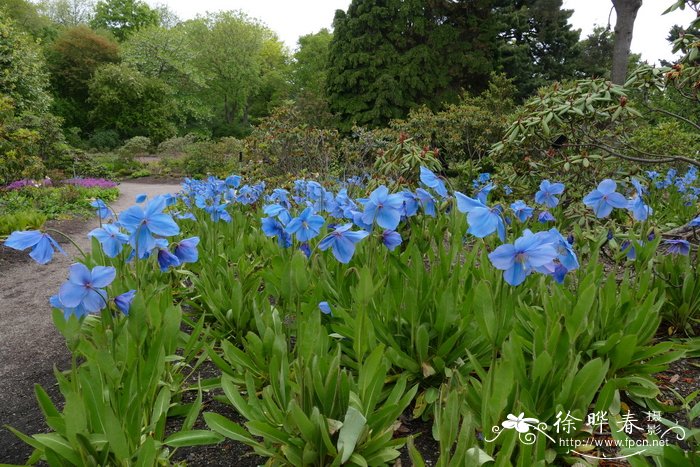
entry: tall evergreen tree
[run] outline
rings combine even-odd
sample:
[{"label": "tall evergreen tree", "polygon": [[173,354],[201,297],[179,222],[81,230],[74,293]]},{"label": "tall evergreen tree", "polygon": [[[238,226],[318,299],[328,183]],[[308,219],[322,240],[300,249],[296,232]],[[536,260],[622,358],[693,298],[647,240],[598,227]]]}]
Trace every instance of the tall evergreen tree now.
[{"label": "tall evergreen tree", "polygon": [[562,9],[563,0],[498,0],[495,11],[501,23],[499,38],[499,67],[516,83],[521,99],[531,95],[535,90],[551,81],[574,77],[575,64],[577,60],[580,31],[571,29],[569,19],[574,11]]},{"label": "tall evergreen tree", "polygon": [[338,114],[346,128],[353,124],[376,126],[385,124],[391,119],[405,116],[410,108],[424,103],[434,108],[443,101],[454,99],[462,88],[473,90],[483,89],[487,84],[493,48],[485,31],[490,31],[490,0],[447,2],[419,0],[353,0],[347,12],[337,10],[334,22],[334,36],[330,46],[327,91],[331,109]]}]

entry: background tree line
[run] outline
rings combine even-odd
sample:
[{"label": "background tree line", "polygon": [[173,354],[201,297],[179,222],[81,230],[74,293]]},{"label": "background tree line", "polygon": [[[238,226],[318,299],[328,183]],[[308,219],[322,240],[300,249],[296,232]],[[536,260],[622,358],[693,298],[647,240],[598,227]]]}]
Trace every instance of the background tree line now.
[{"label": "background tree line", "polygon": [[70,157],[70,147],[110,149],[133,137],[148,137],[153,147],[170,138],[189,135],[204,139],[248,135],[262,122],[280,115],[280,109],[293,108],[293,124],[350,134],[353,127],[378,128],[402,126],[395,122],[423,112],[438,113],[467,102],[485,92],[499,72],[510,80],[513,102],[519,104],[549,82],[590,77],[610,77],[615,41],[611,28],[598,27],[585,39],[568,22],[573,11],[563,9],[561,0],[353,0],[347,11],[337,10],[332,32],[326,29],[301,37],[294,53],[288,50],[273,31],[257,20],[237,11],[212,13],[184,21],[165,8],[152,8],[139,0],[43,0],[35,4],[24,0],[0,0],[1,58],[9,72],[1,79],[4,146],[44,160]]}]

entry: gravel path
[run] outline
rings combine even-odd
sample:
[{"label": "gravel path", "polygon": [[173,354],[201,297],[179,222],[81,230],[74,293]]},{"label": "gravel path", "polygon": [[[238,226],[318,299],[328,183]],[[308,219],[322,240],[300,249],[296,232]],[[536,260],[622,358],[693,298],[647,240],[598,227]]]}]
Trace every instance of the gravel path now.
[{"label": "gravel path", "polygon": [[[30,448],[2,427],[7,424],[28,434],[33,434],[47,429],[34,397],[34,383],[40,383],[56,400],[58,393],[52,367],[64,368],[69,365],[70,355],[61,336],[55,329],[48,304],[49,297],[56,293],[61,283],[67,279],[68,267],[79,254],[72,245],[61,242],[69,257],[57,254],[51,263],[41,266],[32,261],[21,261],[1,266],[0,273],[0,463],[24,463],[31,452]],[[152,197],[161,194],[178,192],[178,184],[144,184],[136,182],[127,182],[119,185],[120,196],[111,206],[117,213],[134,204],[136,195],[145,193]],[[96,218],[89,221],[74,223],[69,230],[72,238],[84,249],[89,248],[88,232],[99,225]]]}]

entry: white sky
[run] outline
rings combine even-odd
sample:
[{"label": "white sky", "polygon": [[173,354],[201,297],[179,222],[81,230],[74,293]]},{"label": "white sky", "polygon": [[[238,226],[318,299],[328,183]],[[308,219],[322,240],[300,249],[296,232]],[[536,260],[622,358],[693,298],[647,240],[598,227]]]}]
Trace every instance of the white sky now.
[{"label": "white sky", "polygon": [[[231,10],[242,10],[251,16],[261,20],[277,33],[290,49],[294,49],[299,36],[316,32],[324,27],[330,28],[336,9],[347,9],[351,0],[147,0],[150,5],[165,4],[179,16],[186,20],[208,11]],[[673,2],[669,0],[644,0],[635,25],[635,32],[632,47],[633,52],[642,54],[643,59],[653,62],[661,58],[671,58],[671,49],[665,39],[670,28],[674,24],[687,25],[694,15],[688,10],[664,16],[660,14]],[[592,31],[594,24],[607,25],[611,4],[611,0],[564,0],[564,6],[575,11],[571,21],[574,27],[582,30],[582,38]],[[614,13],[611,19],[613,28],[615,19]]]}]

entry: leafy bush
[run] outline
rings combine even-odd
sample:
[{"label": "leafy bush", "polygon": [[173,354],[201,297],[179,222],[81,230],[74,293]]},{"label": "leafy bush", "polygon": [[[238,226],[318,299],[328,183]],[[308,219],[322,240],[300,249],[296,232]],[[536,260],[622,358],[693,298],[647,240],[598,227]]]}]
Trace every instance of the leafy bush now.
[{"label": "leafy bush", "polygon": [[0,238],[5,237],[17,230],[37,230],[42,228],[47,219],[47,215],[35,210],[29,210],[13,213],[2,213],[2,202],[0,199]]},{"label": "leafy bush", "polygon": [[151,146],[151,141],[148,137],[140,136],[136,136],[127,140],[118,150],[119,155],[125,158],[132,158],[136,156],[148,154]]},{"label": "leafy bush", "polygon": [[109,130],[97,130],[91,135],[88,141],[89,146],[100,151],[107,151],[115,149],[120,146],[121,142],[118,131],[107,129]]}]

